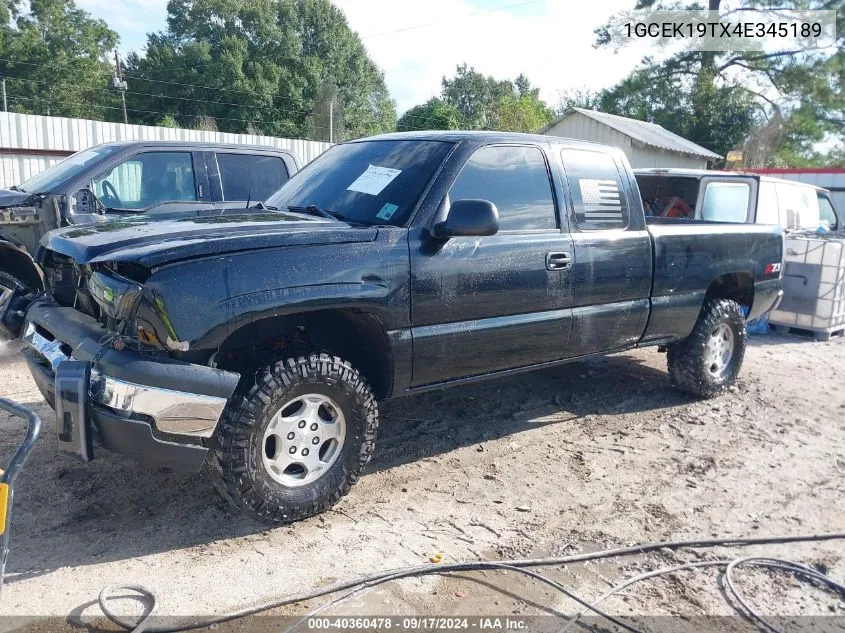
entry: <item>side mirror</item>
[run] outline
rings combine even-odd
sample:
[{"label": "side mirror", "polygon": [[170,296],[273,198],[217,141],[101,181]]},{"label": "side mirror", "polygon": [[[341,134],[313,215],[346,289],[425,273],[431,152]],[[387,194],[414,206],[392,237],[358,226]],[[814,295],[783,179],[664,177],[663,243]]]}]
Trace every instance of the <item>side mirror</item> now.
[{"label": "side mirror", "polygon": [[499,218],[496,206],[491,201],[476,199],[464,199],[452,202],[445,220],[436,224],[433,228],[433,236],[440,238],[447,238],[459,236],[488,236],[496,234],[499,228]]},{"label": "side mirror", "polygon": [[85,215],[105,212],[104,208],[95,195],[92,190],[86,187],[79,190],[71,196],[71,215]]}]

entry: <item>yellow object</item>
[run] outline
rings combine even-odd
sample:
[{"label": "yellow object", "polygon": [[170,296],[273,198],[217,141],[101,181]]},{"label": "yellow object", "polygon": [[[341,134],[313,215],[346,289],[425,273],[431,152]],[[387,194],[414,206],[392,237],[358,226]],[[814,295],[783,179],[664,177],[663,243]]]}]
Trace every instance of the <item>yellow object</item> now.
[{"label": "yellow object", "polygon": [[0,536],[5,532],[7,510],[8,506],[9,486],[5,483],[0,485]]},{"label": "yellow object", "polygon": [[437,553],[430,558],[430,562],[433,563],[438,563],[442,562],[443,558],[443,556],[441,553]]}]

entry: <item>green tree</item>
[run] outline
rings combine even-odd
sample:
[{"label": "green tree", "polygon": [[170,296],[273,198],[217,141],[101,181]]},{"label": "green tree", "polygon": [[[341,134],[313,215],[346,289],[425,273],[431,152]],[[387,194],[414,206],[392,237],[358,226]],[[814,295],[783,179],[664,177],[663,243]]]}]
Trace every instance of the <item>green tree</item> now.
[{"label": "green tree", "polygon": [[305,136],[328,125],[315,123],[314,106],[322,104],[326,84],[335,85],[342,126],[347,139],[395,129],[395,106],[387,90],[381,70],[373,63],[356,33],[350,29],[342,12],[326,0],[254,0],[250,2],[229,2],[222,0],[169,0],[167,31],[149,36],[145,57],[134,55],[127,61],[130,91],[144,94],[126,94],[131,108],[171,114],[180,124],[191,128],[202,118],[214,118],[220,131],[244,131],[283,136]]},{"label": "green tree", "polygon": [[551,120],[552,111],[539,97],[539,88],[532,86],[526,74],[521,74],[514,80],[502,79],[486,76],[465,64],[457,65],[455,74],[452,78],[442,77],[442,96],[433,98],[408,110],[399,120],[397,130],[433,129],[484,129],[508,131],[533,132]]},{"label": "green tree", "polygon": [[514,83],[509,80],[498,80],[491,76],[485,76],[466,64],[462,64],[457,67],[455,75],[450,79],[442,78],[442,99],[448,104],[455,107],[460,112],[463,126],[469,129],[491,129],[495,127],[496,112],[505,96],[514,95]]},{"label": "green tree", "polygon": [[118,97],[111,89],[112,66],[108,58],[118,42],[118,35],[102,20],[94,19],[71,0],[14,0],[4,3],[0,11],[0,72],[5,79],[10,110],[19,112],[61,116],[116,120],[121,116]]},{"label": "green tree", "polygon": [[461,128],[461,114],[455,106],[449,104],[435,97],[422,104],[415,106],[404,113],[397,122],[397,131],[406,131],[436,129],[441,130],[457,130]]},{"label": "green tree", "polygon": [[550,108],[535,94],[524,94],[520,95],[507,95],[503,97],[497,110],[496,123],[496,129],[501,131],[524,132],[528,133],[535,132],[551,121],[553,114]]},{"label": "green tree", "polygon": [[[691,95],[692,117],[703,125],[720,125],[707,111],[712,105],[707,96],[744,92],[756,107],[759,132],[771,137],[769,154],[758,153],[761,162],[813,160],[818,139],[845,137],[845,97],[842,92],[845,39],[845,0],[741,0],[731,5],[732,10],[763,8],[829,10],[837,10],[837,39],[831,47],[820,49],[782,46],[761,51],[734,51],[726,52],[687,50],[675,54],[660,62],[646,58],[643,68],[653,79],[666,85],[653,88],[658,91],[677,86],[684,90],[699,91],[700,98]],[[622,13],[597,30],[596,46],[614,46],[628,16]],[[634,9],[698,9],[700,4],[673,0],[636,0]],[[707,9],[724,12],[723,0],[706,0]],[[747,140],[756,143],[753,131]],[[732,103],[738,99],[731,95]],[[715,129],[710,135],[717,136]]]}]

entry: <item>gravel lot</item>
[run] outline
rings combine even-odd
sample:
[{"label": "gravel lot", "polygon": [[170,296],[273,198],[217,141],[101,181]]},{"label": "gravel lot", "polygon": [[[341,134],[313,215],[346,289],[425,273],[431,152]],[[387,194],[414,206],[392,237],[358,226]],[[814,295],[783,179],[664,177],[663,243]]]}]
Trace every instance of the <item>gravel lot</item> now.
[{"label": "gravel lot", "polygon": [[[22,616],[55,615],[59,629],[99,616],[94,601],[103,585],[125,580],[153,586],[161,596],[160,614],[175,615],[210,614],[363,573],[424,562],[440,551],[447,561],[548,556],[651,541],[700,537],[833,532],[845,526],[845,338],[824,342],[772,335],[752,339],[738,388],[712,401],[696,402],[669,387],[663,355],[646,350],[384,403],[378,449],[365,477],[333,511],[293,526],[269,529],[239,515],[218,499],[205,477],[146,467],[105,452],[87,466],[55,453],[55,415],[44,405],[20,358],[0,358],[0,393],[38,410],[45,423],[44,434],[19,481],[11,552],[0,614]],[[330,609],[332,614],[535,614],[550,606],[572,614],[575,604],[543,586],[510,573],[488,572],[458,577],[408,580],[375,589]],[[579,594],[593,598],[631,574],[682,560],[763,553],[824,566],[835,579],[845,580],[845,546],[841,540],[822,543],[658,554],[545,570]],[[616,614],[726,615],[733,613],[718,590],[715,571],[700,571],[636,586],[606,602],[605,609]],[[818,590],[760,572],[745,572],[746,589],[762,611],[775,614],[845,614],[845,604]],[[23,435],[16,423],[0,412],[0,449],[6,457]],[[284,612],[305,613],[322,602],[316,601]],[[724,627],[750,631],[749,625],[726,620]],[[22,619],[8,619],[5,628],[26,624]]]}]

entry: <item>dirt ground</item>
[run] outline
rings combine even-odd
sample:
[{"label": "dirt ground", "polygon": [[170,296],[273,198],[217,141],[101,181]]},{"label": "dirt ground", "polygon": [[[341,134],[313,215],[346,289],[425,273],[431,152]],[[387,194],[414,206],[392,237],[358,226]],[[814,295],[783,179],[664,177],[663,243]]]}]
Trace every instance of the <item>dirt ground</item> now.
[{"label": "dirt ground", "polygon": [[[752,339],[738,388],[714,400],[699,402],[673,391],[667,380],[664,356],[650,349],[383,403],[378,448],[365,476],[331,512],[291,526],[269,529],[237,514],[217,497],[205,477],[146,467],[103,451],[87,466],[55,453],[55,414],[43,403],[20,358],[0,358],[0,393],[37,409],[45,422],[43,436],[19,480],[11,551],[0,613],[6,616],[54,615],[72,629],[100,615],[95,600],[102,586],[118,582],[144,583],[159,592],[161,614],[176,616],[218,613],[372,571],[426,562],[437,552],[447,561],[553,556],[659,540],[832,532],[845,528],[845,338],[824,342],[772,335]],[[487,572],[400,581],[364,592],[324,612],[333,615],[439,615],[575,613],[577,605],[548,587],[514,573]],[[841,582],[845,579],[845,540],[820,543],[658,553],[541,570],[580,595],[594,598],[630,575],[683,561],[754,554],[774,555],[819,566]],[[728,615],[734,613],[720,592],[715,570],[701,570],[634,586],[604,603],[607,612],[625,615]],[[788,577],[749,571],[739,575],[752,602],[764,613],[784,615],[839,615],[845,623],[845,602]],[[0,412],[0,450],[6,456],[23,435],[17,424]],[[280,612],[303,614],[322,603],[319,599]],[[730,620],[724,627],[750,631],[749,625]],[[24,619],[5,619],[5,629],[26,624]]]}]

